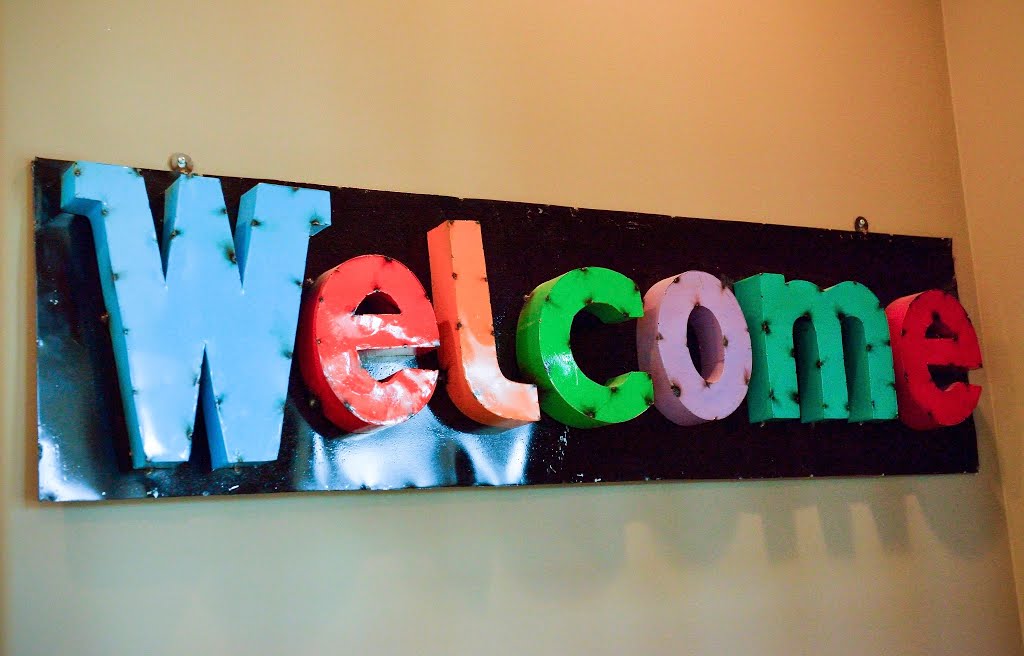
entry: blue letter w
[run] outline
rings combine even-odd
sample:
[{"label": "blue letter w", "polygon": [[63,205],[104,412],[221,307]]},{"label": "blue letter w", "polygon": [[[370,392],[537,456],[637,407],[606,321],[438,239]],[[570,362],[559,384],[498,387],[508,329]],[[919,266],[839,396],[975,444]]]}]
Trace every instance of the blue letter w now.
[{"label": "blue letter w", "polygon": [[107,309],[134,468],[171,466],[189,459],[197,402],[201,392],[213,468],[277,460],[309,237],[330,224],[329,193],[261,183],[243,195],[233,238],[219,179],[181,176],[167,190],[162,244],[160,248],[143,178],[132,168],[78,161],[62,176],[62,210],[88,217],[93,230],[103,294]]}]

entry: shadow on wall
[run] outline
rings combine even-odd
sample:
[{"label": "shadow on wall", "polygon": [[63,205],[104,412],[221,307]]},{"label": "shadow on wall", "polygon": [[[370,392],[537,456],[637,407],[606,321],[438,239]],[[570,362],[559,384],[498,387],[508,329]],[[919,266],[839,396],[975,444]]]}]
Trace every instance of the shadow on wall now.
[{"label": "shadow on wall", "polygon": [[[696,482],[640,484],[635,495],[613,493],[621,484],[596,489],[591,485],[570,488],[555,496],[549,488],[494,495],[507,526],[531,525],[536,517],[559,517],[557,525],[535,526],[528,541],[493,545],[500,560],[515,572],[516,578],[547,594],[575,596],[610,583],[627,560],[627,527],[638,522],[648,527],[661,546],[661,554],[682,566],[706,567],[725,557],[735,543],[743,515],[759,517],[767,560],[778,563],[802,557],[796,516],[802,511],[813,510],[828,556],[855,559],[859,527],[855,521],[855,508],[862,505],[870,514],[878,540],[886,552],[897,553],[911,550],[909,521],[916,503],[929,529],[950,552],[970,561],[984,556],[1000,537],[990,529],[1003,523],[996,480],[977,480],[977,476],[994,479],[994,474],[982,474],[846,479]],[[991,427],[980,414],[976,417],[983,472],[995,465]],[[525,503],[514,496],[527,493],[532,499]],[[547,507],[543,513],[536,508],[542,504]],[[601,499],[586,498],[597,493]]]},{"label": "shadow on wall", "polygon": [[[228,595],[216,581],[247,579],[253,560],[272,552],[281,556],[280,585],[335,597],[403,585],[418,594],[440,589],[463,604],[486,604],[495,568],[505,569],[526,590],[556,601],[586,598],[612,584],[630,564],[630,527],[647,526],[660,556],[682,568],[708,569],[741,543],[758,552],[758,545],[737,538],[740,527],[750,515],[760,519],[764,556],[774,564],[803,558],[798,513],[814,510],[824,546],[831,558],[854,559],[865,525],[854,521],[860,505],[870,513],[881,547],[890,554],[912,550],[910,524],[915,499],[930,530],[949,551],[966,560],[983,557],[999,537],[989,529],[999,524],[1000,504],[989,484],[970,475],[876,478],[855,480],[705,482],[565,486],[557,488],[478,489],[372,492],[290,497],[261,497],[122,502],[65,509],[62,558],[68,559],[65,572],[83,585],[152,587],[154,593],[168,594],[165,586],[196,586],[196,580],[180,581],[164,563],[182,562],[182,541],[202,551],[204,561],[217,564],[217,579],[197,583],[215,608],[218,594]],[[261,547],[248,556],[239,555],[238,543],[257,539]],[[116,561],[126,549],[140,560],[127,569]],[[983,425],[983,454],[990,456],[990,431]],[[140,582],[133,572],[155,572],[154,580]],[[122,548],[109,550],[110,535],[117,535]],[[330,563],[330,567],[307,567],[301,563]],[[212,509],[205,504],[230,504],[230,508]],[[975,514],[957,513],[957,505]],[[273,587],[272,580],[252,583]]]}]

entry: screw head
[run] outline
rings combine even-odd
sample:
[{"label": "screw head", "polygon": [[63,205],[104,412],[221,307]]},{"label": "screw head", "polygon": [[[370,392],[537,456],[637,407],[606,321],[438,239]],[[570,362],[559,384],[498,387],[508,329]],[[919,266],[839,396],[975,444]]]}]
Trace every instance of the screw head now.
[{"label": "screw head", "polygon": [[169,159],[169,166],[170,170],[181,174],[191,174],[194,170],[194,163],[191,157],[184,153],[173,153]]},{"label": "screw head", "polygon": [[869,224],[866,218],[862,216],[857,216],[854,222],[854,229],[857,233],[862,234],[868,234],[869,230]]}]

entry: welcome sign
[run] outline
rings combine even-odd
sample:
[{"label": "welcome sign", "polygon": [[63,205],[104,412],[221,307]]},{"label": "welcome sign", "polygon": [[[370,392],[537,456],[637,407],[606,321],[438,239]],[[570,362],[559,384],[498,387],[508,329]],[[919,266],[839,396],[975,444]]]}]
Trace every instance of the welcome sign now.
[{"label": "welcome sign", "polygon": [[160,172],[97,163],[36,160],[35,171],[38,315],[39,495],[53,501],[271,492],[660,480],[953,473],[978,470],[972,413],[981,392],[965,375],[982,364],[977,337],[956,297],[950,241],[650,215]]}]

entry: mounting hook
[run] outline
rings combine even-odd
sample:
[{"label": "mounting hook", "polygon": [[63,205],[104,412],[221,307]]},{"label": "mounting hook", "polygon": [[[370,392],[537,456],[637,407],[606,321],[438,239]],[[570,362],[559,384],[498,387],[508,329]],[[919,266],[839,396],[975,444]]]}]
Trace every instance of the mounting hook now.
[{"label": "mounting hook", "polygon": [[168,163],[170,170],[179,174],[192,175],[194,171],[194,163],[192,159],[187,153],[173,153],[170,157]]}]

